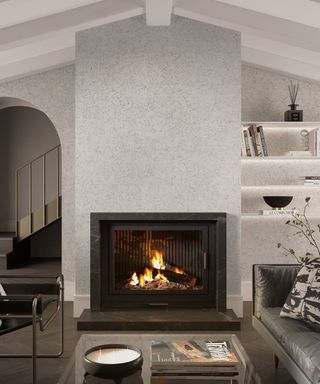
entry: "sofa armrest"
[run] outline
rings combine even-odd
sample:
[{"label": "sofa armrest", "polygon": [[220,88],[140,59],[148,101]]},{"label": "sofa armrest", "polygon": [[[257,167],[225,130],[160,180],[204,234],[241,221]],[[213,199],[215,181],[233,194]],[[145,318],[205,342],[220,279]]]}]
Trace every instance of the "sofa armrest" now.
[{"label": "sofa armrest", "polygon": [[297,273],[301,266],[299,265],[257,264],[253,266],[253,314],[258,318],[262,317],[260,311],[262,307],[282,307],[294,283]]}]

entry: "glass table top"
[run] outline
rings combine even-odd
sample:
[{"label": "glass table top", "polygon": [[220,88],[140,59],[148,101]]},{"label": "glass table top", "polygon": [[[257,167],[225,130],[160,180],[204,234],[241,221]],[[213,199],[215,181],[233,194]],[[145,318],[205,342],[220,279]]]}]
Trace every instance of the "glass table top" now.
[{"label": "glass table top", "polygon": [[[143,361],[142,372],[123,379],[121,384],[151,384],[151,364],[150,359],[151,341],[156,340],[176,341],[181,340],[193,340],[228,341],[232,351],[236,354],[240,363],[238,364],[239,375],[232,379],[222,379],[214,378],[214,384],[236,383],[239,384],[259,384],[262,382],[241,343],[235,334],[224,334],[211,332],[201,333],[183,333],[179,332],[165,333],[131,333],[127,332],[121,333],[113,333],[92,334],[83,334],[79,340],[74,353],[69,363],[57,384],[85,384],[114,383],[114,381],[89,376],[84,380],[85,371],[83,367],[83,357],[86,351],[95,346],[112,343],[113,344],[128,344],[139,348],[143,354]],[[159,380],[159,384],[179,384],[183,382],[190,384],[195,384],[201,382],[195,379],[191,380],[173,380],[169,379],[165,381]],[[203,383],[208,383],[206,379]]]}]

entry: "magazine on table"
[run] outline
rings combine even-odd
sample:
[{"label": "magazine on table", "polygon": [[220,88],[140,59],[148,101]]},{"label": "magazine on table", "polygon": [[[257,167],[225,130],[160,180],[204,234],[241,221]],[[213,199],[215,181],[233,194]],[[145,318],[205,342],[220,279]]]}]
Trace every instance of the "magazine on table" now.
[{"label": "magazine on table", "polygon": [[152,370],[161,368],[180,369],[183,367],[199,367],[236,366],[239,362],[237,357],[230,347],[230,343],[227,341],[197,340],[164,341],[158,340],[151,342],[151,360]]}]

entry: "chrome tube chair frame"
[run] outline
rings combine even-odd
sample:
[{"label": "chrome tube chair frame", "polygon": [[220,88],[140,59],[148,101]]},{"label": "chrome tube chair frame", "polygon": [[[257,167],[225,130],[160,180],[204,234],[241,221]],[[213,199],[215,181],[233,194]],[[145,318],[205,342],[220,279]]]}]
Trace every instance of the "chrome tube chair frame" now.
[{"label": "chrome tube chair frame", "polygon": [[[56,307],[55,309],[48,319],[44,319],[44,310],[39,311],[39,307],[42,302],[42,297],[41,293],[32,295],[26,294],[0,296],[0,300],[10,306],[10,304],[16,305],[20,305],[25,307],[26,303],[30,303],[31,310],[30,313],[0,313],[0,320],[13,319],[21,319],[30,320],[29,324],[16,328],[19,329],[32,324],[32,354],[0,354],[0,358],[32,358],[33,378],[32,383],[36,384],[37,378],[37,358],[58,358],[63,354],[64,350],[64,278],[62,274],[56,276],[32,276],[4,275],[0,276],[0,279],[10,280],[11,279],[56,279],[56,283],[58,291],[57,298],[51,301],[56,303]],[[44,331],[56,316],[59,311],[60,315],[60,348],[59,352],[51,354],[37,354],[37,323],[39,323],[40,331]]]}]

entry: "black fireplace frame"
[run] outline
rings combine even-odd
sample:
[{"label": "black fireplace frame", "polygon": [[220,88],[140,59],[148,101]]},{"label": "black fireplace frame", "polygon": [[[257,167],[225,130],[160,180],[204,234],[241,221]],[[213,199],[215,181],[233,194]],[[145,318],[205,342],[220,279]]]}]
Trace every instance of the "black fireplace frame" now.
[{"label": "black fireplace frame", "polygon": [[[180,307],[185,308],[213,308],[222,312],[226,312],[226,241],[227,213],[101,213],[97,212],[90,215],[91,226],[90,281],[90,306],[92,311],[105,311],[112,308],[144,308],[152,306],[162,306],[176,308]],[[147,294],[129,295],[114,292],[110,287],[110,283],[106,281],[109,265],[110,241],[111,225],[126,224],[136,225],[137,223],[166,225],[165,224],[208,226],[208,291],[204,292],[194,291],[183,294],[170,294],[170,291],[164,292],[148,292]]]}]

